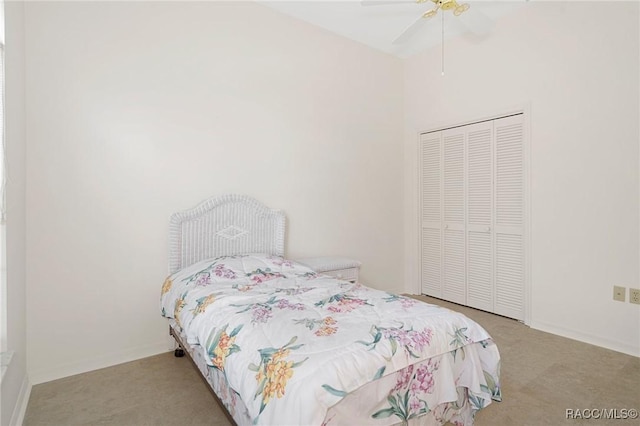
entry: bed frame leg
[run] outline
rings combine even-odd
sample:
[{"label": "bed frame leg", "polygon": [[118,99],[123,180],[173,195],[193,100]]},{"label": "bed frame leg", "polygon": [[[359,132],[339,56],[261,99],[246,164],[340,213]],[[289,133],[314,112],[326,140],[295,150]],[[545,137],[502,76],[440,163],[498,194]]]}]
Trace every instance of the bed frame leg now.
[{"label": "bed frame leg", "polygon": [[177,357],[184,357],[185,353],[179,341],[178,337],[174,334],[174,330],[173,330],[170,325],[169,330],[169,335],[173,337],[177,346],[177,347],[174,351],[174,356]]}]

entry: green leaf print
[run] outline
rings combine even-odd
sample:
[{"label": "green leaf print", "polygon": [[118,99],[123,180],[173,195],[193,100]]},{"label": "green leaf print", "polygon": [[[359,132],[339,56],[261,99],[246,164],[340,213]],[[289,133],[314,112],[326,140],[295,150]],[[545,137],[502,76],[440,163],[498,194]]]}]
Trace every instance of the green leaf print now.
[{"label": "green leaf print", "polygon": [[334,395],[342,398],[343,397],[347,395],[347,392],[336,389],[330,386],[330,385],[325,384],[321,386],[324,389],[328,392]]}]

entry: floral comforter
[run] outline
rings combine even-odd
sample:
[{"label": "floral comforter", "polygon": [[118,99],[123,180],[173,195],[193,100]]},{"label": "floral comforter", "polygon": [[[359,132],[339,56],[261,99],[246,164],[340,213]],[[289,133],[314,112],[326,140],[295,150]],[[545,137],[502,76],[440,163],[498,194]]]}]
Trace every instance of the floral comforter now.
[{"label": "floral comforter", "polygon": [[[368,414],[368,418],[406,421],[435,409],[432,400],[448,390],[439,388],[433,377],[448,374],[446,364],[478,356],[468,348],[475,346],[492,349],[490,362],[473,362],[480,373],[459,368],[459,376],[468,376],[463,403],[471,401],[471,413],[500,397],[499,378],[499,355],[487,332],[475,322],[459,313],[404,297],[316,274],[306,267],[282,258],[263,255],[247,255],[211,259],[197,263],[168,277],[162,287],[161,304],[162,315],[175,320],[190,344],[202,347],[206,364],[224,374],[229,387],[241,397],[254,424],[301,425],[321,425],[331,407],[370,382],[388,380],[390,389],[382,404]],[[456,388],[449,401],[456,405]]]}]

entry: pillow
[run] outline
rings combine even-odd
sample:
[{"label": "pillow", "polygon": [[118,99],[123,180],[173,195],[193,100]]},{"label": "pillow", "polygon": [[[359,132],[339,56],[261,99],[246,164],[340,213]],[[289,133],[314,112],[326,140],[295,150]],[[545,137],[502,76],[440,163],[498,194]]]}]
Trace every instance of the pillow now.
[{"label": "pillow", "polygon": [[302,276],[315,275],[314,271],[303,265],[278,256],[260,253],[242,255],[224,256],[200,261],[181,270],[172,275],[170,279],[175,282],[179,281],[186,285],[205,286],[222,282],[244,280],[255,283],[259,283],[276,278],[285,278],[293,276]]}]

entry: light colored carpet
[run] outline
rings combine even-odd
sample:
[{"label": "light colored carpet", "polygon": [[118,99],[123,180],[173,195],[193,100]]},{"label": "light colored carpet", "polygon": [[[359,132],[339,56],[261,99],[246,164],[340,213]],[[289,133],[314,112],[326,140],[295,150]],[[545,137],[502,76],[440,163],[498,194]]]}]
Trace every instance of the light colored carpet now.
[{"label": "light colored carpet", "polygon": [[[559,425],[563,424],[606,425],[640,424],[639,420],[566,420],[566,409],[640,409],[640,358],[634,357],[531,329],[513,320],[472,309],[425,297],[418,297],[428,302],[443,305],[463,313],[483,325],[496,341],[502,357],[502,380],[503,402],[492,404],[477,414],[476,421],[477,426],[510,425]],[[170,425],[196,425],[227,426],[229,422],[214,401],[208,389],[187,358],[175,358],[172,352],[128,363],[38,385],[33,387],[24,422],[24,426],[108,425],[117,426]]]}]

